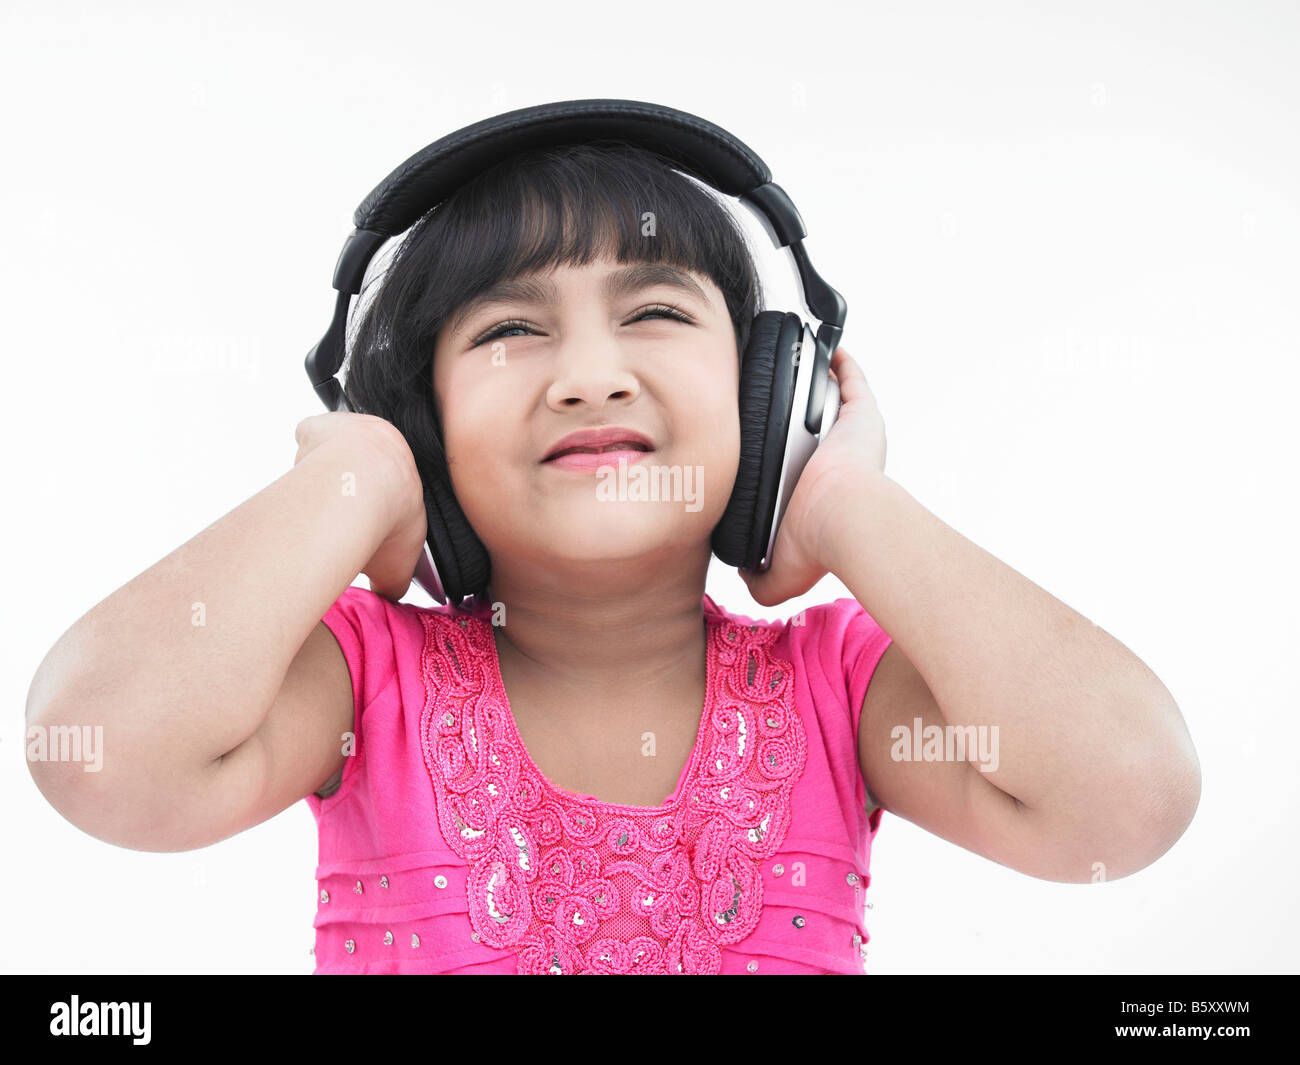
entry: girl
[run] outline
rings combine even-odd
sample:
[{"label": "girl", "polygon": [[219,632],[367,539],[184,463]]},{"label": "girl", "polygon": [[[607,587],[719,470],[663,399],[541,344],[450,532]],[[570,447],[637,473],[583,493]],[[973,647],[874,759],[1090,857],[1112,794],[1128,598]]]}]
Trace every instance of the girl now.
[{"label": "girl", "polygon": [[[763,299],[742,233],[711,194],[642,149],[608,144],[524,153],[484,173],[422,219],[403,240],[354,337],[345,388],[351,410],[304,419],[293,470],[79,620],[41,665],[29,704],[44,722],[89,702],[104,725],[105,770],[89,783],[49,762],[31,770],[48,798],[88,833],[150,851],[198,848],[253,826],[305,796],[319,827],[316,973],[862,973],[871,845],[886,809],[988,858],[1046,880],[1083,881],[1124,876],[1152,862],[1184,832],[1199,798],[1199,765],[1178,708],[1160,681],[1119,642],[946,526],[884,474],[885,427],[863,373],[841,348],[831,365],[843,399],[838,420],[803,472],[779,531],[770,571],[743,575],[757,603],[775,607],[833,573],[854,593],[774,623],[730,613],[704,592],[712,532],[724,513],[740,461],[737,391],[748,328]],[[451,489],[492,560],[486,596],[427,610],[402,603],[427,532],[423,493],[437,479]],[[638,469],[699,490],[645,499],[626,490]],[[181,627],[182,603],[203,608],[202,626]]]}]

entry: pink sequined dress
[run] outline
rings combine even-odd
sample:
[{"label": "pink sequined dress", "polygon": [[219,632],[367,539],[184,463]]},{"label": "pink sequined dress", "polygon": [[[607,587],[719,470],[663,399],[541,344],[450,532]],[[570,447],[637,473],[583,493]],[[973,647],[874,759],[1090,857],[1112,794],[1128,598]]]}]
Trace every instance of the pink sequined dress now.
[{"label": "pink sequined dress", "polygon": [[670,797],[658,808],[608,804],[555,786],[534,764],[514,723],[499,670],[490,612],[392,603],[355,585],[346,589],[322,619],[338,640],[350,668],[356,711],[353,749],[336,792],[306,797],[319,828],[315,974],[488,973],[551,974],[863,974],[868,936],[865,921],[870,854],[883,811],[871,810],[857,761],[857,725],[870,677],[891,639],[852,597],[808,608],[789,621],[766,622],[728,613],[706,595],[707,693],[694,748]]}]

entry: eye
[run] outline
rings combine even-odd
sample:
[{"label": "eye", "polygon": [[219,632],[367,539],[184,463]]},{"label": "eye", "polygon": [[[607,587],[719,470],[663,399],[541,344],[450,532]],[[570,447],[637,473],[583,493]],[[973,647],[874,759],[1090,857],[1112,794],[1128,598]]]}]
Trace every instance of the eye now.
[{"label": "eye", "polygon": [[[479,346],[492,340],[499,339],[512,332],[519,330],[529,334],[535,331],[531,324],[520,320],[506,320],[471,342],[470,348]],[[641,311],[625,324],[633,324],[654,315],[689,324],[693,322],[689,315],[677,308],[667,305],[654,305]]]},{"label": "eye", "polygon": [[470,343],[471,348],[476,347],[491,340],[501,337],[515,330],[523,330],[531,332],[531,328],[527,323],[516,320],[509,320],[490,330]]},{"label": "eye", "polygon": [[656,314],[688,324],[692,323],[690,316],[677,308],[666,305],[655,305],[641,312],[630,321],[634,322],[639,321],[652,314]]}]

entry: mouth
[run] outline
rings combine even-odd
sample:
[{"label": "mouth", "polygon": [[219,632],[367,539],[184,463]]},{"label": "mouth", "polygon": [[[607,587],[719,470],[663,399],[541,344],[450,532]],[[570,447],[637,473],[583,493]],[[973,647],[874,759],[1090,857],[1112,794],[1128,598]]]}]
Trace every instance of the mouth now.
[{"label": "mouth", "polygon": [[637,463],[650,453],[651,449],[629,443],[616,443],[599,450],[588,448],[569,448],[544,461],[543,465],[558,469],[591,473],[602,468],[609,468]]},{"label": "mouth", "polygon": [[647,453],[652,449],[643,444],[633,441],[621,441],[598,448],[588,447],[570,447],[556,452],[543,461],[548,462],[555,461],[555,459],[571,455],[591,455],[628,453],[632,452]]},{"label": "mouth", "polygon": [[617,461],[618,456],[649,453],[654,450],[653,442],[641,432],[624,427],[615,426],[582,430],[568,434],[555,442],[542,460],[543,464],[550,463],[562,458],[584,455],[588,456],[605,455],[611,456],[610,461]]}]

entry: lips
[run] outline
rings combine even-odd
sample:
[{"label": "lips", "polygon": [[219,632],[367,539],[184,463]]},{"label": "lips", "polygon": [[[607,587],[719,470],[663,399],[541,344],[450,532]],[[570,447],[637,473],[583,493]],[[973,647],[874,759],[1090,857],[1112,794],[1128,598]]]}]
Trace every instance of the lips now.
[{"label": "lips", "polygon": [[625,427],[604,427],[597,429],[581,430],[567,435],[554,443],[541,462],[547,462],[562,455],[574,453],[601,453],[606,451],[623,450],[650,451],[654,450],[653,442],[642,433]]}]

